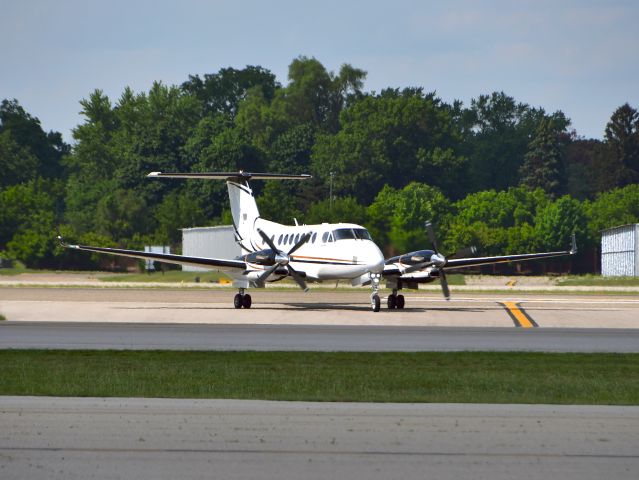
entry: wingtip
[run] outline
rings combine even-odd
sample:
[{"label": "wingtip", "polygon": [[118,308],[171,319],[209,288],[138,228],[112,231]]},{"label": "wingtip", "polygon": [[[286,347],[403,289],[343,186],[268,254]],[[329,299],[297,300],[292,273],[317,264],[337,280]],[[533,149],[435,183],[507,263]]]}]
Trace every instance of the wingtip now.
[{"label": "wingtip", "polygon": [[161,175],[163,173],[159,171],[155,171],[153,172],[149,172],[151,173],[147,174],[147,177],[157,177]]}]

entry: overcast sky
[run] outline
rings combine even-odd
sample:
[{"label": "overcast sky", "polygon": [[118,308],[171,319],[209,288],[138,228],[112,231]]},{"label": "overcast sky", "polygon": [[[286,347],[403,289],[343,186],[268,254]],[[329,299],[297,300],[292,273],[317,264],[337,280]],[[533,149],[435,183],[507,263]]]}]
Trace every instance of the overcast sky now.
[{"label": "overcast sky", "polygon": [[293,58],[303,55],[316,58],[332,71],[345,62],[369,72],[364,88],[369,91],[390,87],[423,86],[427,92],[435,90],[444,101],[461,100],[466,104],[481,94],[502,90],[517,100],[550,111],[563,110],[580,136],[601,138],[612,111],[626,102],[639,109],[639,0],[432,1],[388,0],[306,2],[302,1],[130,0],[0,0],[0,98],[15,98],[49,130],[59,131],[71,142],[71,129],[82,121],[79,102],[98,87],[116,101],[127,84],[136,91],[147,91],[155,79],[168,84],[181,84],[191,74],[213,73],[224,67],[242,68],[247,65],[259,65],[272,71],[281,83],[287,84],[287,68]]}]

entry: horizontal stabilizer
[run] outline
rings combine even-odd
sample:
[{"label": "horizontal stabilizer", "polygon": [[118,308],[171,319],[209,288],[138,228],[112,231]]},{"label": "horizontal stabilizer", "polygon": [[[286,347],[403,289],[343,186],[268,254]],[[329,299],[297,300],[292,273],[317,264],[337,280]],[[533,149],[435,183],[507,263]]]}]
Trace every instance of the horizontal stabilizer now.
[{"label": "horizontal stabilizer", "polygon": [[225,180],[234,178],[238,179],[277,180],[306,180],[313,176],[306,174],[289,174],[267,173],[253,173],[240,171],[238,172],[204,172],[182,173],[174,173],[152,172],[146,176],[150,178],[168,178],[191,179],[220,179]]}]

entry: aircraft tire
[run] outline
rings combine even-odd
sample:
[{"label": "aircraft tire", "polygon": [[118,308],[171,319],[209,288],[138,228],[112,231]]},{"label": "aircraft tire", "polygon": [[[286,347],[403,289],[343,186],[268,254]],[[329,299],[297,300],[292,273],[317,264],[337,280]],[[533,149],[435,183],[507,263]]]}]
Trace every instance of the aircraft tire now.
[{"label": "aircraft tire", "polygon": [[387,305],[388,309],[395,309],[397,305],[397,299],[396,295],[392,294],[390,294],[387,299]]},{"label": "aircraft tire", "polygon": [[379,312],[380,310],[381,303],[380,298],[378,295],[374,295],[372,298],[371,305],[374,312]]},{"label": "aircraft tire", "polygon": [[250,295],[249,294],[245,294],[243,297],[242,302],[242,306],[246,309],[252,308],[251,307],[252,303],[252,299]]},{"label": "aircraft tire", "polygon": [[403,309],[405,305],[405,300],[404,296],[400,294],[401,295],[397,295],[396,302],[396,308],[399,309]]},{"label": "aircraft tire", "polygon": [[243,303],[242,297],[239,293],[235,295],[234,300],[234,306],[236,309],[240,309],[242,307]]}]

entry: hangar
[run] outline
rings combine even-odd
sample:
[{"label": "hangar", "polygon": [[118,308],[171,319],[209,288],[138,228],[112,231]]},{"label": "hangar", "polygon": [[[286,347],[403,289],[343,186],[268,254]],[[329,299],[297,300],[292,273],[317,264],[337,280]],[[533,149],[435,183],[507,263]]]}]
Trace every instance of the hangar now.
[{"label": "hangar", "polygon": [[[226,226],[199,227],[182,229],[182,254],[186,256],[233,259],[241,255],[241,247],[235,242],[234,226]],[[196,272],[209,270],[203,268],[188,266],[182,266],[183,271],[191,271]]]},{"label": "hangar", "polygon": [[602,276],[639,276],[639,224],[630,224],[611,228],[602,231],[601,250],[601,254]]}]

